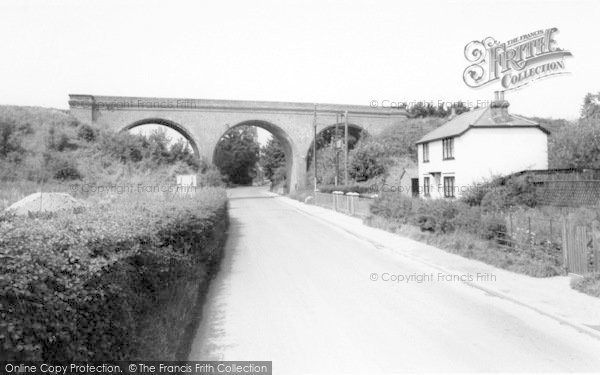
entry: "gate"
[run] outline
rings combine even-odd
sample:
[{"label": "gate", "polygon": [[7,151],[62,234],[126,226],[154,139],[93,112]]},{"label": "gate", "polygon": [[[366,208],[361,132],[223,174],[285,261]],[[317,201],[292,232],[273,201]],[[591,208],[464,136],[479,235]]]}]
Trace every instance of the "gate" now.
[{"label": "gate", "polygon": [[590,230],[587,226],[579,226],[573,225],[564,220],[562,231],[563,251],[565,268],[567,272],[581,275],[590,272],[600,272],[600,233],[595,229]]}]

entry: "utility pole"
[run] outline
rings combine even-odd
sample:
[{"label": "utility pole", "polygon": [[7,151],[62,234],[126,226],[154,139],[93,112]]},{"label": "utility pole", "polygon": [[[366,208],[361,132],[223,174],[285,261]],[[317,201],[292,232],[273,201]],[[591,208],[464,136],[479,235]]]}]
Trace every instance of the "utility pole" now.
[{"label": "utility pole", "polygon": [[339,134],[338,128],[339,120],[339,115],[337,112],[336,114],[335,133],[333,142],[335,154],[335,172],[334,185],[336,186],[338,185],[339,167],[339,151],[338,144],[339,138],[338,134]]},{"label": "utility pole", "polygon": [[344,181],[347,186],[348,184],[348,111],[346,110],[344,115],[345,121],[344,129],[345,141],[345,148],[344,146],[345,154],[345,174]]},{"label": "utility pole", "polygon": [[314,104],[313,128],[314,132],[313,149],[313,155],[314,175],[314,191],[316,194],[317,188],[317,104]]}]

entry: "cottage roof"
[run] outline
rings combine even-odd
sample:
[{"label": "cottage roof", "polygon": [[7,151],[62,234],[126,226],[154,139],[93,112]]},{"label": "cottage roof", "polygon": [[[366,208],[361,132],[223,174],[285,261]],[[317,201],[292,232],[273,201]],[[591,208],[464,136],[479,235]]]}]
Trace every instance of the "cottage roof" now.
[{"label": "cottage roof", "polygon": [[509,114],[507,110],[508,102],[503,101],[501,102],[493,102],[491,106],[483,108],[475,109],[457,116],[439,127],[428,133],[419,140],[417,144],[433,141],[449,137],[459,136],[472,128],[478,128],[533,127],[538,128],[549,135],[549,131],[535,122],[513,114]]}]

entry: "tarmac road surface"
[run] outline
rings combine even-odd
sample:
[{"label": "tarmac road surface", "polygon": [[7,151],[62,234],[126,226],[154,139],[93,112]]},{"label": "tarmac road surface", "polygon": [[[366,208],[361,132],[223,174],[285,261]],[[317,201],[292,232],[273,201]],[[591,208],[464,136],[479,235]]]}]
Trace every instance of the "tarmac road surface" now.
[{"label": "tarmac road surface", "polygon": [[273,360],[273,373],[370,373],[426,372],[494,372],[573,371],[600,372],[600,341],[537,313],[454,280],[448,280],[436,270],[368,243],[295,209],[262,188],[250,187],[229,190],[231,225],[225,257],[219,273],[211,286],[200,326],[192,347],[190,360]]}]

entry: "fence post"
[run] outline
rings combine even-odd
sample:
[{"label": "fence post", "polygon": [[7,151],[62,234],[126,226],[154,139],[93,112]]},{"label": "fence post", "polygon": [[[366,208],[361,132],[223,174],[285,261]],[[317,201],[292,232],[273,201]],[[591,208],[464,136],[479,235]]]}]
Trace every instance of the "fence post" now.
[{"label": "fence post", "polygon": [[336,191],[332,192],[334,203],[334,210],[337,211],[340,206],[339,201],[341,197],[344,193],[340,191]]},{"label": "fence post", "polygon": [[356,205],[359,194],[354,192],[349,192],[347,194],[349,201],[350,207],[349,212],[350,210],[350,214],[354,216],[356,211]]},{"label": "fence post", "polygon": [[595,265],[595,270],[596,272],[600,272],[600,250],[598,247],[598,245],[600,245],[599,241],[596,241],[596,244],[594,248],[595,250],[595,259],[594,257]]},{"label": "fence post", "polygon": [[533,246],[533,237],[531,227],[531,216],[528,216],[528,231],[529,243],[532,248]]},{"label": "fence post", "polygon": [[514,234],[513,223],[512,212],[509,212],[509,223],[510,227],[509,231],[510,231],[511,244],[514,244]]},{"label": "fence post", "polygon": [[566,274],[568,275],[569,271],[569,267],[568,246],[568,239],[567,220],[563,216],[562,221],[562,245],[563,255],[564,269]]},{"label": "fence post", "polygon": [[600,272],[600,223],[597,219],[592,221],[591,236],[592,234],[593,267],[592,271]]},{"label": "fence post", "polygon": [[550,234],[549,241],[547,241],[547,248],[546,252],[549,253],[551,253],[554,245],[553,228],[553,221],[551,217],[549,221],[549,226]]}]

